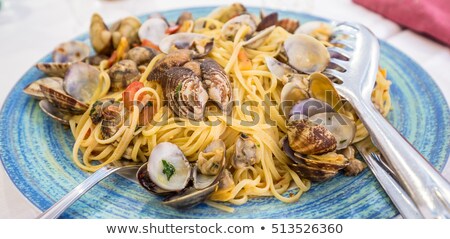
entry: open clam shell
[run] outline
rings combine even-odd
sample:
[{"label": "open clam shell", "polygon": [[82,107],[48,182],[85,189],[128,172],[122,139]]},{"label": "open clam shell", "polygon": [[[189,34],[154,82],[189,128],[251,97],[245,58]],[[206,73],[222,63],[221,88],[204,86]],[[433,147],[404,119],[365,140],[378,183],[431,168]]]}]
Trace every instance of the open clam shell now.
[{"label": "open clam shell", "polygon": [[262,45],[265,41],[268,36],[272,33],[276,26],[270,26],[261,31],[257,33],[252,37],[246,41],[244,42],[243,46],[247,46],[246,47],[251,49],[255,49]]},{"label": "open clam shell", "polygon": [[231,107],[230,103],[232,100],[232,89],[230,81],[226,73],[222,67],[218,63],[212,59],[208,58],[201,62],[200,67],[202,75],[202,82],[205,89],[207,90],[210,101],[211,100],[218,105],[220,109],[226,113],[231,113]]},{"label": "open clam shell", "polygon": [[284,49],[287,55],[289,64],[296,69],[302,72],[310,74],[316,72],[321,72],[326,69],[330,61],[330,55],[325,46],[321,42],[314,38],[308,35],[304,34],[296,34],[288,37],[284,43]]},{"label": "open clam shell", "polygon": [[33,82],[24,88],[23,92],[37,99],[43,100],[45,97],[41,90],[40,85],[45,85],[49,87],[50,88],[58,89],[63,92],[63,79],[58,77],[45,77]]},{"label": "open clam shell", "polygon": [[122,37],[125,37],[130,45],[140,44],[140,40],[139,37],[138,32],[141,26],[141,23],[139,19],[133,16],[129,16],[116,22],[111,28],[112,36],[112,41],[114,48],[117,48]]},{"label": "open clam shell", "polygon": [[285,84],[282,89],[280,97],[281,99],[281,109],[284,114],[286,118],[289,118],[292,107],[301,101],[309,98],[309,95],[307,91],[307,88],[301,80],[293,80],[292,81]]},{"label": "open clam shell", "polygon": [[47,85],[42,85],[41,83],[40,88],[45,98],[52,104],[61,112],[65,114],[82,114],[88,109],[88,105],[67,94],[67,93],[58,88],[52,88]]},{"label": "open clam shell", "polygon": [[309,88],[309,92],[312,97],[321,101],[325,102],[331,106],[332,106],[335,111],[339,112],[343,107],[342,101],[340,96],[330,79],[326,76],[320,73],[312,73],[309,78],[310,83]]},{"label": "open clam shell", "polygon": [[184,49],[190,50],[192,58],[200,58],[206,56],[212,50],[214,43],[214,38],[208,37],[202,34],[192,33],[182,32],[184,33],[178,33],[170,35],[164,38],[159,45],[161,51],[167,54],[173,51]]},{"label": "open clam shell", "polygon": [[68,94],[76,99],[81,102],[87,103],[92,97],[98,85],[98,77],[100,72],[97,68],[90,65],[86,63],[80,62],[76,62],[78,63],[73,63],[67,72],[64,78],[64,89]]},{"label": "open clam shell", "polygon": [[64,125],[69,125],[69,121],[71,117],[72,116],[63,113],[58,110],[58,108],[57,108],[47,100],[44,99],[39,102],[39,106],[43,112],[53,119],[63,124]]},{"label": "open clam shell", "polygon": [[241,15],[233,18],[226,22],[223,26],[221,30],[221,34],[223,38],[229,40],[233,40],[238,30],[244,26],[248,26],[250,29],[248,33],[247,31],[247,35],[252,35],[256,30],[256,22],[253,16],[249,14],[243,14]]},{"label": "open clam shell", "polygon": [[336,139],[337,145],[336,150],[347,148],[346,147],[351,144],[355,136],[356,131],[356,127],[353,121],[344,115],[334,112],[324,112],[315,114],[308,119],[315,123],[322,125],[330,131]]},{"label": "open clam shell", "polygon": [[292,107],[288,117],[290,117],[297,114],[303,115],[307,117],[310,117],[317,114],[325,112],[334,112],[333,108],[328,104],[322,101],[313,98],[309,98],[301,101],[297,103]]},{"label": "open clam shell", "polygon": [[57,63],[53,62],[49,63],[45,62],[41,62],[43,63],[38,63],[36,64],[36,68],[41,71],[47,75],[51,77],[64,77],[71,64],[72,63]]},{"label": "open clam shell", "polygon": [[59,45],[54,51],[52,56],[55,63],[63,63],[76,62],[84,60],[85,58],[89,56],[90,52],[90,47],[86,44],[82,42],[78,41],[69,41],[71,42],[66,42]]},{"label": "open clam shell", "polygon": [[114,50],[113,45],[112,38],[112,34],[104,22],[102,17],[98,14],[96,14],[96,13],[92,15],[90,27],[90,41],[92,45],[92,46],[97,53],[101,55],[109,55]]},{"label": "open clam shell", "polygon": [[205,107],[209,97],[207,91],[204,89],[200,79],[192,70],[182,67],[173,67],[166,72],[164,80],[161,82],[166,98],[169,102],[170,107],[176,115],[195,120],[199,120],[203,119]]},{"label": "open clam shell", "polygon": [[147,80],[156,81],[160,83],[161,85],[166,79],[166,71],[174,67],[177,67],[182,66],[188,62],[192,60],[190,53],[188,50],[180,50],[178,51],[170,52],[156,63],[153,69],[150,73],[147,79]]},{"label": "open clam shell", "polygon": [[167,36],[166,32],[169,27],[168,23],[162,18],[160,17],[154,17],[150,18],[142,24],[138,31],[138,34],[141,41],[146,40],[147,40],[154,44],[158,46],[161,42],[163,38]]}]

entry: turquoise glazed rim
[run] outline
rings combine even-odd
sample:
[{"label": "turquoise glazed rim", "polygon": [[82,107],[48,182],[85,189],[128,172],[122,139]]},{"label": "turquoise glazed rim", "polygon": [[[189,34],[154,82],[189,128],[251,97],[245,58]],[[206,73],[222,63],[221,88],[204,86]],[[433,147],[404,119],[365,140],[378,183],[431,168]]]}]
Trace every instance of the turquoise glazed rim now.
[{"label": "turquoise glazed rim", "polygon": [[[96,186],[60,216],[64,218],[392,218],[399,214],[369,169],[355,177],[346,177],[340,174],[336,177],[324,183],[314,183],[309,191],[302,196],[298,202],[289,204],[283,203],[272,197],[255,198],[241,206],[233,206],[237,210],[233,213],[226,213],[203,204],[190,210],[180,211],[160,204],[162,198],[148,193],[136,183],[118,175],[113,175]],[[18,82],[8,96],[0,113],[0,157],[6,171],[12,181],[27,199],[41,210],[45,210],[90,175],[76,167],[71,160],[71,152],[74,141],[69,130],[43,114],[38,106],[38,102],[23,93],[21,89],[44,75],[32,67]],[[449,108],[440,90],[428,74],[415,62],[387,43],[381,41],[381,66],[387,69],[388,79],[393,82],[391,89],[393,110],[387,119],[440,171],[444,168],[450,153],[450,115]],[[175,20],[182,11],[191,11],[196,18],[207,15],[213,8],[209,7],[167,11],[162,13],[170,20]],[[324,19],[305,14],[277,10],[281,17],[291,17],[304,22]],[[50,53],[40,61],[44,62],[52,61]],[[76,39],[88,42],[88,35],[83,35]],[[250,8],[250,11],[257,12],[257,8]]]}]

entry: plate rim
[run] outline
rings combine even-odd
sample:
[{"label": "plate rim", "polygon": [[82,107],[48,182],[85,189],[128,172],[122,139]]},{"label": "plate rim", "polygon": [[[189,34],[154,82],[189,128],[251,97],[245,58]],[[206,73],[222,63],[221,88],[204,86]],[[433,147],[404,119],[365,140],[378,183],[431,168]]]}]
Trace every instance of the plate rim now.
[{"label": "plate rim", "polygon": [[[382,46],[390,48],[394,50],[396,54],[400,55],[404,61],[415,66],[414,70],[418,70],[423,75],[427,78],[427,83],[431,82],[431,89],[439,93],[433,96],[433,100],[437,97],[441,107],[447,109],[444,113],[446,118],[450,118],[450,113],[449,104],[442,91],[433,78],[420,64],[405,53],[384,40],[377,38],[380,43],[380,47]],[[275,11],[284,15],[294,15],[317,19],[317,20],[331,22],[336,20],[326,18],[308,13],[304,12],[300,12],[270,8],[264,8],[253,6],[246,6],[247,9],[251,11],[262,9],[269,11]],[[19,187],[17,182],[13,180],[10,169],[5,166],[5,158],[0,153],[0,161],[7,177],[21,195],[24,198],[34,207],[40,211],[44,211],[46,209],[41,209],[41,206],[24,195],[24,190]],[[180,8],[174,8],[158,11],[153,11],[141,14],[135,16],[139,18],[145,17],[155,13],[169,14],[172,12],[179,12],[188,10],[192,11],[213,9],[222,5],[214,5],[210,6],[203,6]],[[0,110],[0,125],[4,124],[1,119],[5,112],[4,112],[7,105],[10,100],[8,100],[15,90],[21,90],[17,87],[35,67],[35,65],[28,68],[15,83],[8,93],[4,101]],[[443,147],[442,151],[446,150],[445,157],[446,162],[439,168],[436,169],[441,173],[450,163],[450,148]],[[85,32],[70,39],[71,40],[76,40],[83,41],[89,39],[89,33]],[[41,62],[52,54],[51,51],[39,59],[36,63]],[[391,218],[399,217],[398,210],[396,215]],[[446,135],[450,135],[449,131]],[[110,23],[106,24],[110,26]],[[450,144],[450,137],[449,142]]]}]

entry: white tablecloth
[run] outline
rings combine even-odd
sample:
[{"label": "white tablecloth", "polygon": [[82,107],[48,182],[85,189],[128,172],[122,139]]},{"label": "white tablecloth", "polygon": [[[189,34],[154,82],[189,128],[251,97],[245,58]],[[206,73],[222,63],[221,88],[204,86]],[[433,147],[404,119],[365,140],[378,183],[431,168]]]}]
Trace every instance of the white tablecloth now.
[{"label": "white tablecloth", "polygon": [[[100,12],[107,22],[111,22],[125,16],[132,14],[134,15],[176,8],[229,4],[237,0],[225,1],[190,0],[186,1],[124,0],[118,1],[80,0],[7,0],[7,5],[0,13],[0,78],[1,82],[0,93],[0,105],[2,105],[9,91],[26,70],[32,66],[43,56],[53,49],[57,44],[68,40],[88,30],[90,15],[94,12]],[[263,6],[294,11],[307,11],[312,14],[338,20],[356,21],[365,24],[380,38],[385,40],[405,53],[420,64],[431,75],[442,90],[448,102],[450,102],[450,75],[448,69],[450,65],[450,52],[449,48],[432,41],[409,30],[405,30],[396,24],[347,0],[261,0],[257,1],[242,1],[247,6]],[[33,218],[39,214],[39,210],[30,203],[14,186],[0,163],[0,218]],[[445,170],[445,176],[450,179],[449,170]]]}]

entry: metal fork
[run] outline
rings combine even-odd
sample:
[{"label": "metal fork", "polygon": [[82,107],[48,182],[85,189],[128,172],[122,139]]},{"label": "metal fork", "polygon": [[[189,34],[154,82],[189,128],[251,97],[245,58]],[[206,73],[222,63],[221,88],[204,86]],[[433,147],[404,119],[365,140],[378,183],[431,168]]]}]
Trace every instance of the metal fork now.
[{"label": "metal fork", "polygon": [[327,69],[324,73],[340,80],[342,84],[335,84],[336,89],[351,104],[369,132],[373,142],[381,152],[385,158],[387,165],[396,176],[395,180],[409,195],[424,218],[450,218],[450,184],[376,109],[371,101],[371,93],[375,83],[379,60],[379,44],[372,32],[360,24],[344,22],[336,25],[335,35],[342,34],[348,36],[348,40],[344,38],[333,42],[341,44],[342,48],[334,47],[328,49],[334,57],[330,61],[346,71],[340,71],[336,69]]},{"label": "metal fork", "polygon": [[395,178],[395,174],[391,171],[385,163],[384,157],[380,154],[378,150],[373,144],[369,136],[363,140],[355,144],[356,147],[359,153],[363,158],[372,172],[379,182],[391,200],[404,219],[422,219],[423,217],[412,200],[409,196],[397,182]]}]

